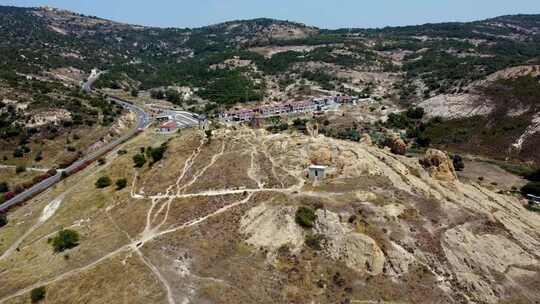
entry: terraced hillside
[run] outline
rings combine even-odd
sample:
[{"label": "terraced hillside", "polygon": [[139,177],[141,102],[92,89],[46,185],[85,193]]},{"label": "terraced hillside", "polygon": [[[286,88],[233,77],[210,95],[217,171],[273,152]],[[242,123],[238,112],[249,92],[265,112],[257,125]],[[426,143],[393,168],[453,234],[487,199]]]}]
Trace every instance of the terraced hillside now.
[{"label": "terraced hillside", "polygon": [[[281,303],[377,301],[427,303],[475,302],[480,303],[527,303],[540,300],[536,286],[540,281],[538,215],[525,209],[516,197],[500,194],[475,182],[465,184],[457,180],[451,164],[443,152],[431,151],[421,165],[418,159],[399,156],[369,145],[295,134],[273,134],[241,128],[218,130],[210,139],[197,132],[188,132],[168,138],[154,139],[142,136],[122,147],[129,153],[122,155],[112,153],[105,166],[96,166],[69,179],[11,214],[9,224],[0,231],[1,303],[27,303],[31,289],[44,286],[48,303],[115,303],[119,302],[140,303]],[[135,169],[131,158],[147,145],[158,146],[166,141],[167,148],[163,160]],[[61,229],[72,229],[80,234],[78,247],[56,254],[49,240]],[[328,164],[327,179],[314,183],[307,178],[306,168],[310,163]],[[129,186],[118,191],[112,186],[99,189],[93,183],[104,175],[114,180],[126,178]]]}]

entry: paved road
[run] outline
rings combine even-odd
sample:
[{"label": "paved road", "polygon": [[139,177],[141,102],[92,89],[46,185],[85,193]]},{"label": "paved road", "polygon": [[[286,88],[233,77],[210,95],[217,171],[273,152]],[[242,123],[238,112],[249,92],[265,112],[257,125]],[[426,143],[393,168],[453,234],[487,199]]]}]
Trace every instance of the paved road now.
[{"label": "paved road", "polygon": [[[113,149],[117,146],[128,140],[138,132],[146,128],[151,123],[149,115],[141,108],[118,98],[112,96],[108,96],[109,99],[129,110],[137,114],[138,122],[137,127],[131,130],[126,134],[119,138],[103,146],[97,150],[85,156],[63,170],[69,175],[75,172],[86,164],[95,160]],[[0,205],[0,212],[4,211],[17,204],[25,201],[47,189],[61,180],[62,172],[59,170],[56,175],[50,177],[24,191]]]},{"label": "paved road", "polygon": [[83,83],[82,88],[83,91],[87,92],[91,92],[93,83],[96,81],[103,72],[99,72],[95,69],[94,69],[88,79],[87,82]]},{"label": "paved road", "polygon": [[[42,172],[44,173],[50,170],[49,168],[40,168],[30,167],[26,167],[24,168],[28,171]],[[0,165],[0,169],[16,169],[17,167],[18,166],[12,165]]]}]

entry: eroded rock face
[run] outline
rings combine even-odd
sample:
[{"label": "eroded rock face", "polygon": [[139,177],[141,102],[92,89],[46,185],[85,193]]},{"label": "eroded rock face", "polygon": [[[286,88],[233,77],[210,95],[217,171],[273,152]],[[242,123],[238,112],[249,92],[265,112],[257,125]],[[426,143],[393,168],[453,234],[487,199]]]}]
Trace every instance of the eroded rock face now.
[{"label": "eroded rock face", "polygon": [[403,141],[399,135],[400,134],[392,134],[394,133],[387,135],[387,137],[384,144],[386,147],[389,147],[392,153],[400,155],[405,155],[407,150],[407,144]]},{"label": "eroded rock face", "polygon": [[448,182],[454,182],[458,179],[454,168],[453,163],[450,159],[447,154],[439,150],[433,149],[428,149],[426,153],[424,158],[420,160],[420,162],[424,168],[428,171],[431,177],[438,180]]},{"label": "eroded rock face", "polygon": [[362,143],[368,146],[373,146],[373,143],[371,138],[369,134],[364,133],[361,137],[360,142],[361,143]]},{"label": "eroded rock face", "polygon": [[260,247],[265,247],[271,250],[276,250],[284,245],[288,245],[292,251],[296,251],[301,248],[304,242],[304,238],[302,228],[295,223],[294,216],[296,209],[294,206],[286,206],[272,205],[269,203],[263,203],[251,209],[241,220],[241,231],[250,237],[245,241],[249,244]]},{"label": "eroded rock face", "polygon": [[490,233],[484,234],[480,234],[472,232],[471,225],[465,225],[461,227],[457,227],[446,232],[443,242],[443,247],[447,258],[457,277],[465,288],[483,302],[494,303],[498,302],[498,294],[503,293],[505,282],[507,279],[502,275],[513,269],[527,269],[527,267],[534,267],[538,264],[536,258],[527,252],[517,244],[504,235]]},{"label": "eroded rock face", "polygon": [[332,165],[333,159],[332,151],[329,149],[324,147],[320,147],[320,148],[312,152],[310,156],[310,160],[312,164],[319,165],[323,165],[327,166]]},{"label": "eroded rock face", "polygon": [[364,234],[356,232],[346,223],[342,222],[338,214],[327,210],[317,210],[317,223],[315,229],[317,233],[324,235],[327,242],[324,251],[330,258],[344,262],[348,267],[359,272],[369,273],[375,275],[382,273],[384,265],[385,259],[383,252],[374,240],[370,237]]}]

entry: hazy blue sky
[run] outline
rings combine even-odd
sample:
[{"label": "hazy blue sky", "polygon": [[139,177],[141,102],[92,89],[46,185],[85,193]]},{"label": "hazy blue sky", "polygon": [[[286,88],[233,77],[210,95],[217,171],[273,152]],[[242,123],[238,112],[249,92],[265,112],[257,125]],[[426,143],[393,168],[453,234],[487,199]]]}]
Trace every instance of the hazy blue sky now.
[{"label": "hazy blue sky", "polygon": [[295,21],[326,28],[351,27],[380,27],[388,25],[401,25],[448,21],[467,21],[492,17],[505,14],[528,13],[540,13],[540,0],[376,0],[192,0],[47,0],[0,0],[1,5],[30,6],[47,5],[124,22],[145,25],[179,27],[196,27],[236,19],[248,19],[258,17],[268,17]]}]

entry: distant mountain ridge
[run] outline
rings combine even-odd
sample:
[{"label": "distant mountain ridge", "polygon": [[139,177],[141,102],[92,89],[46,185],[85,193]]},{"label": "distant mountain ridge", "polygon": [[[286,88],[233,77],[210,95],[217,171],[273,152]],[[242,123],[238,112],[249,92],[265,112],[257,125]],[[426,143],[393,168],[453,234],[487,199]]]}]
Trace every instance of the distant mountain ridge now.
[{"label": "distant mountain ridge", "polygon": [[[95,68],[107,71],[96,84],[99,88],[121,88],[127,91],[151,89],[172,86],[184,86],[197,91],[200,98],[208,103],[189,110],[209,112],[241,102],[256,100],[267,101],[309,97],[312,92],[307,86],[325,94],[347,94],[390,101],[399,106],[406,107],[440,96],[467,94],[472,89],[471,85],[485,81],[488,76],[509,68],[540,64],[540,14],[528,15],[510,15],[470,22],[453,22],[372,29],[321,29],[300,23],[266,18],[231,21],[192,29],[162,28],[126,24],[52,8],[24,8],[0,6],[0,61],[0,83],[23,83],[25,76],[56,82],[62,79],[65,68],[83,75]],[[516,134],[525,131],[520,129],[505,138],[505,142],[517,142]],[[519,126],[526,126],[536,117],[534,113],[530,113]]]}]

